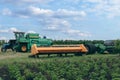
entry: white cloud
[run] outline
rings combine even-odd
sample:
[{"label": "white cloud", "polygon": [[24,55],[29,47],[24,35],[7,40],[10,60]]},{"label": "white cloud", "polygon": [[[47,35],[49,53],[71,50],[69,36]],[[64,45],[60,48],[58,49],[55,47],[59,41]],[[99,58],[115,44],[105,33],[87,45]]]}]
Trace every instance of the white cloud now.
[{"label": "white cloud", "polygon": [[28,30],[30,31],[27,31],[27,33],[36,33],[36,32],[32,30]]},{"label": "white cloud", "polygon": [[[28,6],[30,7],[26,8],[26,12],[27,11],[30,13],[28,15],[36,16],[39,17],[37,16],[42,17],[48,17],[61,18],[67,18],[80,17],[85,17],[87,15],[85,11],[76,11],[72,10],[74,11],[65,9],[59,9],[55,11],[48,9],[42,9],[38,7],[32,6]],[[24,15],[24,14],[23,13],[23,15]]]},{"label": "white cloud", "polygon": [[94,3],[100,3],[104,1],[107,1],[105,0],[86,0],[86,1]]},{"label": "white cloud", "polygon": [[[29,16],[28,16],[24,14],[25,15],[21,14],[21,11],[16,12],[18,11],[15,12],[11,10],[8,8],[4,8],[1,13],[2,13],[2,15],[15,17],[25,18],[29,18]],[[20,12],[20,13],[19,14],[19,12]]]},{"label": "white cloud", "polygon": [[12,13],[10,9],[6,8],[2,10],[2,14],[5,15],[12,15]]},{"label": "white cloud", "polygon": [[64,31],[64,33],[69,34],[71,36],[72,36],[85,37],[91,37],[91,34],[86,32],[82,32],[78,30],[70,29],[68,29]]},{"label": "white cloud", "polygon": [[7,40],[7,38],[5,37],[0,36],[0,40]]},{"label": "white cloud", "polygon": [[6,29],[7,30],[2,30],[1,28],[0,33],[6,33],[10,31]]},{"label": "white cloud", "polygon": [[1,12],[5,15],[18,17],[27,18],[31,17],[44,18],[49,18],[47,17],[56,18],[78,18],[85,17],[87,15],[85,11],[79,11],[75,10],[77,11],[73,10],[61,9],[59,9],[55,11],[54,11],[50,9],[42,9],[38,7],[32,6],[28,6],[30,7],[20,10],[16,11],[12,11],[9,9],[3,9],[3,12]]},{"label": "white cloud", "polygon": [[[22,11],[12,11],[12,12],[8,9],[7,8],[3,10],[3,14],[6,15],[10,15],[24,18],[28,18],[28,16],[31,17],[31,16],[48,17],[48,16],[60,18],[60,17],[64,18],[68,17],[72,18],[70,17],[83,17],[87,15],[87,13],[85,12],[93,12],[93,14],[105,16],[112,18],[117,17],[115,16],[120,16],[120,0],[73,0],[75,1],[71,0],[62,0],[66,3],[70,3],[68,4],[72,3],[73,4],[80,5],[75,3],[79,3],[83,4],[80,6],[84,6],[82,5],[86,6],[82,9],[87,11],[82,11],[76,10],[76,7],[72,6],[69,6],[74,8],[74,10],[60,9],[59,9],[55,11],[48,9],[44,9],[37,7],[35,7],[35,5],[37,6],[39,4],[45,5],[42,3],[48,3],[53,1],[53,2],[56,0],[13,0],[15,1],[11,0],[0,0],[0,3],[4,3],[7,4],[5,3],[12,4],[10,3],[15,4],[28,4],[33,6],[29,6],[29,7],[25,9],[24,7]],[[49,8],[49,4],[48,4],[46,5],[44,6],[48,6]],[[22,12],[23,10],[23,14]],[[81,10],[81,7],[80,8]]]},{"label": "white cloud", "polygon": [[83,11],[75,11],[63,9],[58,9],[57,13],[56,11],[57,15],[65,17],[67,16],[72,17],[77,16],[78,17],[82,17],[88,15]]},{"label": "white cloud", "polygon": [[29,18],[29,16],[23,15],[17,15],[18,17],[23,18]]},{"label": "white cloud", "polygon": [[17,28],[13,27],[12,26],[9,30],[9,31],[14,32],[19,31]]},{"label": "white cloud", "polygon": [[93,12],[97,15],[103,15],[108,17],[109,18],[113,18],[119,16],[120,16],[120,0],[87,0],[84,2],[88,3],[92,3],[93,7],[89,8],[89,5],[88,8],[90,12]]},{"label": "white cloud", "polygon": [[46,21],[48,20],[43,20],[47,22],[43,24],[46,26],[45,29],[46,30],[50,31],[54,31],[66,34],[66,35],[70,36],[74,37],[72,36],[85,37],[91,37],[91,34],[87,32],[82,32],[79,30],[71,29],[71,25],[70,22],[67,21],[62,19],[54,19],[50,20]]},{"label": "white cloud", "polygon": [[40,4],[47,3],[52,1],[54,0],[0,0],[0,4],[1,3],[13,4],[17,5],[30,4]]},{"label": "white cloud", "polygon": [[29,14],[38,15],[46,15],[46,16],[54,14],[53,13],[53,11],[48,9],[42,9],[37,7],[31,6],[27,8],[29,9],[27,10],[31,13]]},{"label": "white cloud", "polygon": [[42,22],[43,26],[45,26],[44,30],[53,31],[61,31],[66,29],[70,27],[71,25],[68,21],[63,19],[49,18],[50,19],[46,18],[48,19],[43,19]]},{"label": "white cloud", "polygon": [[[29,7],[21,9],[20,11],[19,9],[16,11],[12,11],[9,9],[8,8],[8,12],[10,12],[10,14],[3,14],[6,15],[11,16],[24,18],[28,18],[30,17],[36,19],[36,22],[39,18],[41,24],[44,26],[44,30],[51,31],[58,31],[58,32],[72,36],[77,36],[75,35],[84,37],[88,36],[86,37],[91,36],[87,33],[85,33],[78,30],[71,29],[72,24],[68,21],[74,21],[76,18],[76,20],[80,20],[80,18],[83,18],[87,16],[87,13],[85,11],[81,10],[76,10],[62,9],[54,10],[48,9],[44,9],[37,7],[33,6],[29,6]],[[17,29],[15,28],[9,28],[11,29],[6,29],[6,33],[7,32],[17,31]],[[28,32],[28,33],[32,33],[36,32],[31,30],[29,31]],[[5,30],[3,31],[0,32],[5,32]],[[3,10],[5,13],[4,9]],[[7,10],[6,11],[7,13]]]},{"label": "white cloud", "polygon": [[19,31],[17,28],[13,27],[6,29],[2,29],[1,28],[0,33],[8,33],[12,32]]},{"label": "white cloud", "polygon": [[40,3],[52,1],[50,0],[19,0],[20,2],[25,3]]}]

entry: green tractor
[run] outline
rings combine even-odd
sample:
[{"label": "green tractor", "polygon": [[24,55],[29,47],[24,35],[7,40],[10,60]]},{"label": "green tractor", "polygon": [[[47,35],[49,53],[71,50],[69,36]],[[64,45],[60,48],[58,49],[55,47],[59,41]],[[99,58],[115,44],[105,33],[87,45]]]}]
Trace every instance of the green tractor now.
[{"label": "green tractor", "polygon": [[108,40],[104,41],[104,43],[100,43],[94,44],[90,43],[92,44],[87,44],[89,43],[85,44],[85,45],[88,51],[87,55],[88,54],[93,54],[97,52],[98,53],[114,53],[115,51],[115,40]]},{"label": "green tractor", "polygon": [[107,40],[103,42],[105,43],[103,44],[95,44],[96,50],[98,53],[104,53],[106,51],[108,53],[114,53],[115,51],[115,41],[113,40]]},{"label": "green tractor", "polygon": [[52,40],[51,39],[41,38],[40,39],[39,34],[35,33],[27,33],[26,36],[24,32],[14,32],[16,39],[16,45],[14,47],[15,51],[20,52],[29,52],[31,50],[31,46],[34,44],[36,44],[38,46],[51,46],[52,44]]},{"label": "green tractor", "polygon": [[31,46],[34,44],[36,44],[38,46],[51,46],[52,44],[52,40],[50,39],[46,39],[46,37],[42,38],[38,36],[40,35],[37,33],[27,33],[25,36],[25,32],[14,32],[15,36],[16,39],[14,40],[9,40],[9,43],[5,44],[4,43],[1,49],[1,51],[5,51],[4,52],[8,49],[12,49],[13,51],[20,52],[29,52],[31,50]]}]

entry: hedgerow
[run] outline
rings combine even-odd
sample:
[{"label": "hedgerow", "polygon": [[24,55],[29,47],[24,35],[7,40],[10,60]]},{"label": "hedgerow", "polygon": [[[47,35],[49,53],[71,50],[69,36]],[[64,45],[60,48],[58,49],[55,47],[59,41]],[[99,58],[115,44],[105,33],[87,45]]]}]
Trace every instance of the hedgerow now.
[{"label": "hedgerow", "polygon": [[[4,64],[0,66],[0,80],[120,80],[120,57],[116,56],[112,57],[97,57],[95,58],[91,57],[87,57],[83,59],[79,59],[82,57],[75,57],[74,59],[70,59],[66,58],[60,59],[55,58],[51,60],[49,58],[49,61],[42,61],[39,59],[37,59],[41,61],[37,61],[31,62],[32,61],[26,62],[14,62],[11,64]],[[3,72],[6,71],[8,72]],[[71,56],[70,58],[72,58]],[[2,69],[2,73],[1,71]]]}]

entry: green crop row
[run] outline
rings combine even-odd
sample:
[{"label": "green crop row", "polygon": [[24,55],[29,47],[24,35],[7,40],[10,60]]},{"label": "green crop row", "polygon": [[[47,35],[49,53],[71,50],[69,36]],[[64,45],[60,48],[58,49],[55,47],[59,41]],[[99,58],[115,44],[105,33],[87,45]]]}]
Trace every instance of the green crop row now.
[{"label": "green crop row", "polygon": [[[55,58],[52,60],[49,59],[49,61],[42,61],[39,59],[38,59],[39,61],[34,62],[28,61],[30,62],[14,62],[11,64],[5,64],[1,66],[0,67],[0,80],[120,80],[120,57],[118,56],[114,56],[112,57],[98,57],[94,58],[92,57],[87,57],[84,59],[78,59],[82,57],[77,57],[73,59],[65,59],[67,58],[59,59]],[[72,58],[71,56],[70,58]]]}]

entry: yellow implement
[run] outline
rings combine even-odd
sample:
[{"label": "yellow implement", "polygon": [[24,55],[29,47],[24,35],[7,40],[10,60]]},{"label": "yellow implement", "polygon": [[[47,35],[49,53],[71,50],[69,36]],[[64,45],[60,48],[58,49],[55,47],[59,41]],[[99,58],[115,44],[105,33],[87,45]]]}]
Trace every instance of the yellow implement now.
[{"label": "yellow implement", "polygon": [[82,44],[81,44],[78,46],[71,46],[73,47],[68,46],[64,47],[66,46],[62,47],[58,47],[60,46],[55,47],[51,46],[52,47],[37,47],[35,43],[33,46],[32,44],[31,51],[31,55],[35,55],[44,54],[56,54],[69,53],[84,53],[88,52],[88,51],[84,45]]}]

